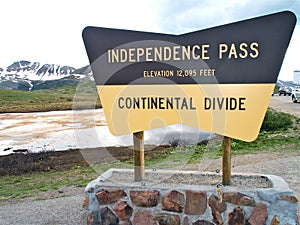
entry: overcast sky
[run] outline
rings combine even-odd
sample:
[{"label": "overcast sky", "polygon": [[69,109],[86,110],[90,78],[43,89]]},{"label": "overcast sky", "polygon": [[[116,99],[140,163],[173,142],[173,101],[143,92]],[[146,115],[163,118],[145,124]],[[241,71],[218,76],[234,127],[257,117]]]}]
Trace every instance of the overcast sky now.
[{"label": "overcast sky", "polygon": [[[52,63],[72,66],[78,68],[88,64],[88,60],[83,43],[81,34],[84,27],[93,26],[125,29],[174,34],[179,34],[224,24],[250,18],[285,10],[289,10],[295,13],[298,19],[300,14],[300,0],[262,0],[258,1],[248,0],[136,0],[87,0],[83,1],[71,0],[10,0],[1,2],[0,23],[0,67],[5,67],[18,60],[38,61],[44,63]],[[281,70],[279,79],[288,80],[293,80],[293,70],[300,69],[300,26],[298,21]]]}]

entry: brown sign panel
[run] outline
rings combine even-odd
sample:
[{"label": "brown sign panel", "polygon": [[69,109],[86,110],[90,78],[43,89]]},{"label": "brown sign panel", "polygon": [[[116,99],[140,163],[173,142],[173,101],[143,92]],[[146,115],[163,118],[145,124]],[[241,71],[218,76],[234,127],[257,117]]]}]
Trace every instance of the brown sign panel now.
[{"label": "brown sign panel", "polygon": [[84,41],[104,111],[111,133],[115,135],[126,134],[173,124],[183,124],[227,136],[247,141],[253,141],[257,136],[270,100],[296,21],[295,14],[286,11],[278,13],[181,35],[172,35],[113,29],[90,27],[85,28],[83,32]]}]

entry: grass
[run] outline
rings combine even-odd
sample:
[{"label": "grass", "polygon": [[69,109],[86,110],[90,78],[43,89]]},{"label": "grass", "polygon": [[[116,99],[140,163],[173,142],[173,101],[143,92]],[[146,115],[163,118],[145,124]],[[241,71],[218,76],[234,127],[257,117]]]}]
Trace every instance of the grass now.
[{"label": "grass", "polygon": [[[162,154],[146,160],[145,165],[147,169],[156,168],[165,169],[176,168],[180,167],[184,165],[189,164],[201,163],[201,161],[206,160],[216,159],[222,157],[222,153],[221,140],[217,140],[213,141],[215,146],[213,148],[208,146],[199,145],[179,146],[166,153]],[[287,135],[283,132],[262,132],[255,141],[250,143],[237,140],[232,140],[231,144],[232,148],[231,154],[233,157],[235,156],[251,154],[266,153],[283,152],[288,150],[295,151],[299,151],[300,155],[300,134],[295,133],[291,135]],[[128,161],[128,165],[132,165],[132,161]]]},{"label": "grass", "polygon": [[[232,156],[262,153],[283,152],[287,150],[299,151],[300,155],[300,119],[292,115],[285,113],[276,111],[272,109],[269,109],[266,115],[260,132],[257,139],[252,142],[248,142],[232,139],[231,142],[232,151],[231,152]],[[158,154],[151,158],[145,161],[145,166],[149,168],[177,168],[185,164],[190,164],[199,163],[203,160],[209,159],[213,159],[222,157],[222,137],[210,140],[207,145],[198,145],[178,146],[173,144],[174,147],[169,151],[162,154]],[[126,163],[132,165],[132,160]]]},{"label": "grass", "polygon": [[0,187],[0,201],[11,199],[22,199],[22,198],[35,196],[38,192],[45,192],[49,190],[57,190],[57,192],[62,194],[62,191],[59,190],[60,187],[65,186],[69,186],[73,185],[83,187],[87,184],[90,180],[95,179],[96,175],[93,169],[88,167],[74,167],[68,170],[59,172],[41,172],[16,176],[2,176],[0,179],[1,184]]},{"label": "grass", "polygon": [[0,89],[0,113],[21,112],[40,112],[49,111],[68,110],[72,110],[75,106],[77,110],[78,109],[82,109],[91,108],[100,107],[100,103],[97,97],[96,89],[92,82],[91,81],[76,85],[68,85],[56,88],[40,90],[32,91],[26,91],[10,90]]}]

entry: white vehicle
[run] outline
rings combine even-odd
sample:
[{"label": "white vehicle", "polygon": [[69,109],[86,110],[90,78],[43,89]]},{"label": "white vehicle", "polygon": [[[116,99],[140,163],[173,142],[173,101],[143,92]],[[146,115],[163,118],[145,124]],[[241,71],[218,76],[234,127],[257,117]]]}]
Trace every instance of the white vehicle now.
[{"label": "white vehicle", "polygon": [[300,87],[295,87],[292,92],[292,96],[291,94],[292,98],[292,100],[294,103],[298,103],[296,102],[300,101]]},{"label": "white vehicle", "polygon": [[293,83],[296,85],[300,85],[300,70],[294,70],[294,74]]}]

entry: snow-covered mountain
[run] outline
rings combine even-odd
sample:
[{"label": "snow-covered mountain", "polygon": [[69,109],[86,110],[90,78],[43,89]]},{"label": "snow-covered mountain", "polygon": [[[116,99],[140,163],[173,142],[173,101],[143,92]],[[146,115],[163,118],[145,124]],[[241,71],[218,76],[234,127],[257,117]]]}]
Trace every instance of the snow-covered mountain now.
[{"label": "snow-covered mountain", "polygon": [[[87,74],[85,73],[83,68],[77,70],[73,67],[67,66],[62,66],[54,64],[42,64],[38,62],[33,62],[22,60],[13,63],[4,69],[5,68],[0,68],[0,88],[4,89],[21,90],[33,90],[46,88],[65,85],[65,84],[69,84],[78,83],[79,79],[85,78]],[[77,72],[80,71],[80,74]]]}]

